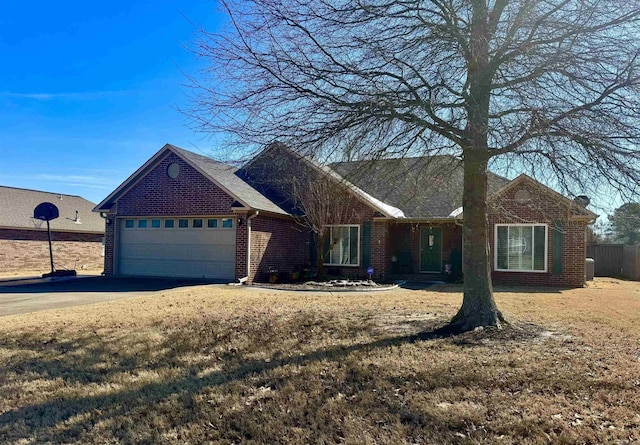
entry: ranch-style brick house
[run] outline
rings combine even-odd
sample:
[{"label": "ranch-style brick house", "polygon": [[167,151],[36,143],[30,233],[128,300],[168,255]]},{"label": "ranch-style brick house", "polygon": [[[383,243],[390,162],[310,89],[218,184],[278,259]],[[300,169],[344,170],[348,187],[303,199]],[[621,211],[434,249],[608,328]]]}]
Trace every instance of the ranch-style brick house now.
[{"label": "ranch-style brick house", "polygon": [[[461,206],[462,172],[460,159],[450,156],[386,159],[367,162],[343,162],[324,166],[301,156],[275,142],[239,169],[169,144],[163,147],[93,210],[106,216],[105,273],[111,275],[208,278],[220,280],[265,281],[273,270],[283,273],[313,268],[317,254],[312,234],[299,222],[299,212],[284,179],[305,172],[326,176],[347,185],[348,193],[334,198],[349,201],[352,211],[345,219],[329,224],[330,251],[323,262],[330,273],[345,276],[364,277],[372,266],[375,278],[441,279],[459,273],[461,268],[463,215]],[[583,201],[568,199],[524,174],[512,180],[489,174],[489,201],[490,247],[492,254],[492,277],[495,283],[566,287],[582,287],[585,281],[586,227],[598,216],[585,207]]]},{"label": "ranch-style brick house", "polygon": [[105,221],[99,214],[92,212],[95,204],[79,196],[55,193],[12,187],[0,186],[0,272],[32,271],[41,273],[50,271],[50,263],[48,239],[46,224],[33,218],[35,206],[43,202],[51,202],[59,209],[59,217],[51,221],[52,247],[56,269],[101,270],[104,264],[103,243],[105,228]]}]

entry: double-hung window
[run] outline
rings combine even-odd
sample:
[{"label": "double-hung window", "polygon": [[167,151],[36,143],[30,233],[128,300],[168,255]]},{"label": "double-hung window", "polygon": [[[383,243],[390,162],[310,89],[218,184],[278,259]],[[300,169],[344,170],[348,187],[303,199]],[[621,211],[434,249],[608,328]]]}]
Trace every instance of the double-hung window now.
[{"label": "double-hung window", "polygon": [[325,264],[335,266],[341,265],[344,266],[358,266],[360,261],[360,244],[359,240],[360,234],[360,227],[357,225],[334,225],[328,227],[329,231],[329,244],[330,250],[328,255],[325,259]]},{"label": "double-hung window", "polygon": [[500,271],[543,272],[547,272],[547,236],[548,226],[540,224],[496,224],[495,229],[495,270]]}]

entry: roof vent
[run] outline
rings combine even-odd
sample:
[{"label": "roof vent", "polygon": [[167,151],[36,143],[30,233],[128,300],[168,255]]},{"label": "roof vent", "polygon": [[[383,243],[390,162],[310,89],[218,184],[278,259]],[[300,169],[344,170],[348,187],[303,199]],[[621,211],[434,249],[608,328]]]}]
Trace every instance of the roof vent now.
[{"label": "roof vent", "polygon": [[585,208],[590,204],[590,199],[588,196],[584,195],[580,195],[574,198],[574,202],[582,207],[586,207]]},{"label": "roof vent", "polygon": [[75,219],[69,218],[66,219],[69,220],[75,223],[76,224],[82,224],[82,223],[79,218],[79,213],[77,209],[75,212]]},{"label": "roof vent", "polygon": [[514,197],[517,203],[525,203],[531,200],[531,195],[529,191],[525,189],[521,189],[516,192]]}]

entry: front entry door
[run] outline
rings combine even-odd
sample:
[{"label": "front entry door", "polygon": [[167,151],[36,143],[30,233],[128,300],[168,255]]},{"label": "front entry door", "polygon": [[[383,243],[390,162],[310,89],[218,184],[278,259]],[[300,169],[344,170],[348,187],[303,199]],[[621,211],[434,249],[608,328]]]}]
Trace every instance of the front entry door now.
[{"label": "front entry door", "polygon": [[442,230],[438,227],[421,227],[420,247],[421,255],[420,272],[431,272],[440,273],[442,266]]}]

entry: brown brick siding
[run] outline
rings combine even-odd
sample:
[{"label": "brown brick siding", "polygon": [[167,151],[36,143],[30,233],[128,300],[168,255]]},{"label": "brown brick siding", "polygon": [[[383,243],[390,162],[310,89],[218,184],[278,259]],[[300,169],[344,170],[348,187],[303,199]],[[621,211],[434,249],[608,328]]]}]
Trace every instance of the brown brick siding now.
[{"label": "brown brick siding", "polygon": [[[264,281],[268,280],[270,268],[282,273],[297,271],[309,266],[310,242],[310,236],[308,230],[298,224],[295,220],[260,215],[252,220],[251,239],[251,268],[250,281]],[[246,271],[246,262],[244,269]]]},{"label": "brown brick siding", "polygon": [[117,221],[113,215],[109,215],[106,222],[105,243],[104,271],[105,275],[112,275],[116,272],[114,270],[115,250],[115,237],[116,223]]},{"label": "brown brick siding", "polygon": [[[46,230],[28,230],[0,229],[0,272],[27,271],[37,271],[46,272],[50,271],[49,247]],[[53,231],[52,236],[52,245],[55,269],[74,269],[78,270],[89,269],[95,270],[103,268],[102,243],[102,234],[59,232]]]},{"label": "brown brick siding", "polygon": [[[562,287],[583,287],[585,280],[586,236],[587,222],[572,220],[568,203],[559,199],[555,199],[530,182],[524,182],[508,190],[492,202],[489,217],[491,256],[492,268],[495,268],[493,255],[495,231],[494,226],[499,223],[513,224],[524,223],[548,223],[547,240],[548,244],[546,273],[509,272],[492,272],[493,282],[501,284],[511,284]],[[562,274],[553,274],[553,233],[557,221],[561,221],[563,234],[562,266]],[[518,202],[515,198],[515,193],[519,190],[527,190],[530,194],[531,199],[526,202]]]},{"label": "brown brick siding", "polygon": [[[222,215],[229,214],[234,199],[177,156],[171,153],[119,199],[117,205],[118,216],[178,216],[201,215]],[[180,164],[180,174],[176,179],[172,179],[167,176],[167,166],[173,162]]]},{"label": "brown brick siding", "polygon": [[[372,278],[379,279],[386,276],[390,271],[390,241],[390,231],[386,221],[375,221],[372,223],[371,238],[371,265],[374,269],[374,273]],[[368,264],[362,265],[366,268]]]},{"label": "brown brick siding", "polygon": [[[246,211],[238,214],[238,219],[236,219],[236,248],[235,270],[236,278],[241,278],[247,276],[247,238],[248,232],[247,215]],[[239,220],[243,221],[240,225],[237,221]]]}]

